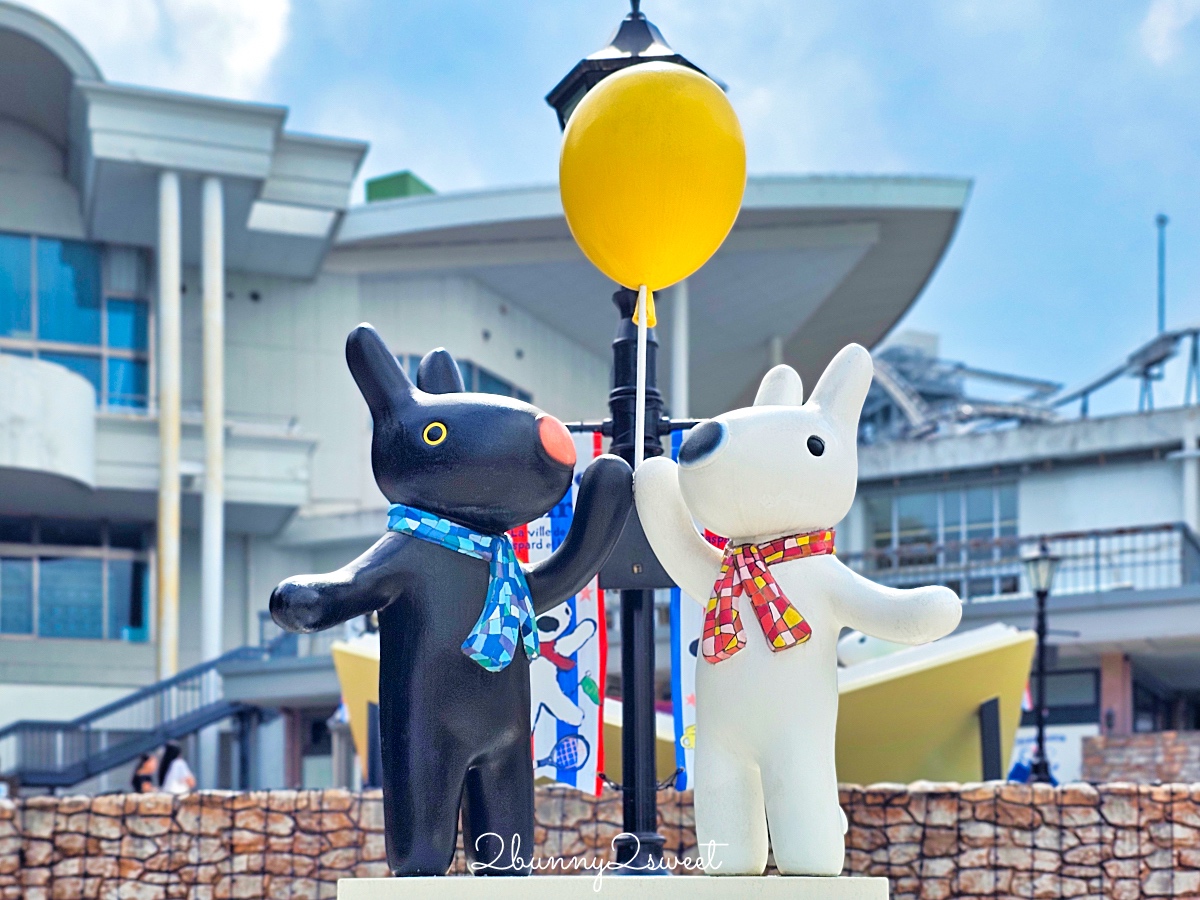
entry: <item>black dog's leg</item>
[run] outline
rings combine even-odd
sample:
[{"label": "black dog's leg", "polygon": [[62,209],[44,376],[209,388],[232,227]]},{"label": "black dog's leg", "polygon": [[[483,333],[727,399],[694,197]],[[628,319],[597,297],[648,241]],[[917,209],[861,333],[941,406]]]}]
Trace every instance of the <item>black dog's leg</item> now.
[{"label": "black dog's leg", "polygon": [[529,569],[526,574],[535,611],[539,615],[580,591],[598,571],[607,559],[619,537],[633,502],[632,471],[625,461],[613,455],[604,455],[593,461],[585,471],[578,491],[572,523],[563,542],[550,557]]},{"label": "black dog's leg", "polygon": [[[395,740],[394,731],[406,728],[396,720],[408,712],[402,709],[381,708],[381,726],[387,731],[384,740],[383,781],[386,851],[390,870],[397,876],[444,876],[452,865],[457,843],[460,807],[466,770],[466,759],[458,754],[437,753],[423,741]],[[389,699],[382,695],[385,707],[390,707]]]},{"label": "black dog's leg", "polygon": [[377,610],[391,602],[401,592],[405,573],[395,555],[409,538],[390,531],[360,557],[335,572],[318,575],[302,575],[287,579],[275,588],[270,599],[270,611],[275,622],[288,631],[305,633],[319,631]]},{"label": "black dog's leg", "polygon": [[529,740],[522,739],[504,749],[494,752],[468,771],[463,801],[464,848],[470,871],[478,875],[528,875],[534,851],[534,779]]}]

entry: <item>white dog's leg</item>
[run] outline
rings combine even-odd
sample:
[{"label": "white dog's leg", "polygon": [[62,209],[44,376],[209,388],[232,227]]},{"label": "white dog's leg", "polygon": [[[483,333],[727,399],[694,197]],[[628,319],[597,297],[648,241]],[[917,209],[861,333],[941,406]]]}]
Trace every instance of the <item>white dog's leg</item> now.
[{"label": "white dog's leg", "polygon": [[780,760],[777,773],[768,762],[764,777],[767,813],[774,861],[781,874],[831,876],[840,874],[844,864],[844,836],[846,820],[838,802],[836,779],[832,766],[817,766],[822,771],[807,771],[792,764],[794,759]]},{"label": "white dog's leg", "polygon": [[722,746],[718,735],[705,734],[698,744],[695,756],[696,775],[695,808],[698,854],[704,860],[712,859],[713,865],[705,875],[761,875],[766,868],[768,849],[767,820],[759,768],[743,754]]}]

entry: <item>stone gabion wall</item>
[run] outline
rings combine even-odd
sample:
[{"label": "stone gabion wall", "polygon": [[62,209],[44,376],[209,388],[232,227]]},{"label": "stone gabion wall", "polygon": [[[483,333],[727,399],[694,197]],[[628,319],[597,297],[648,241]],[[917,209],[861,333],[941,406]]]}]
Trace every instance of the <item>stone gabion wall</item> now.
[{"label": "stone gabion wall", "polygon": [[[80,897],[131,900],[334,897],[338,878],[386,875],[380,794],[356,794],[333,790],[167,795],[117,795],[0,801],[0,899],[73,900]],[[849,820],[846,874],[886,875],[898,900],[935,900],[952,897],[1115,898],[1200,896],[1200,786],[1070,785],[1058,788],[993,783],[974,785],[921,784],[842,788],[842,801]],[[538,789],[537,857],[607,858],[611,840],[620,830],[621,802],[616,793],[592,798],[561,789]],[[664,791],[660,797],[660,829],[667,840],[668,857],[696,854],[690,794]],[[464,871],[460,853],[454,869]]]}]

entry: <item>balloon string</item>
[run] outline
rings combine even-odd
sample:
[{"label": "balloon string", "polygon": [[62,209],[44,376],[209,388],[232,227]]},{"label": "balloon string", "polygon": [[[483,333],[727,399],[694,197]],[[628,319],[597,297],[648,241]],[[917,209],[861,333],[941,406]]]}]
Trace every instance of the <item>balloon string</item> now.
[{"label": "balloon string", "polygon": [[636,399],[635,428],[634,469],[638,468],[644,460],[645,439],[646,365],[648,325],[647,307],[649,292],[646,285],[640,285],[638,293],[637,322],[638,326],[637,339]]}]

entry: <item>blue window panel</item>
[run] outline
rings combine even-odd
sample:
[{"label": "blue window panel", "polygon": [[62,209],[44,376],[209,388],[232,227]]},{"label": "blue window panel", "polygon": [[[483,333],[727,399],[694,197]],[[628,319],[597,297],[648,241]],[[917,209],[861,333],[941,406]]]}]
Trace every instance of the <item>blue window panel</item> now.
[{"label": "blue window panel", "polygon": [[100,254],[98,248],[80,242],[39,239],[37,243],[38,321],[38,339],[99,345],[101,333],[101,280]]},{"label": "blue window panel", "polygon": [[148,365],[144,362],[110,357],[108,361],[108,382],[106,400],[107,406],[137,409],[146,409],[148,401]]},{"label": "blue window panel", "polygon": [[97,398],[101,397],[101,360],[96,357],[73,354],[49,353],[41,352],[38,356],[44,360],[58,364],[82,376],[91,382],[97,393]]},{"label": "blue window panel", "polygon": [[82,520],[50,519],[40,521],[39,532],[39,539],[42,544],[62,546],[86,546],[99,547],[103,544],[101,522]]},{"label": "blue window panel", "polygon": [[31,634],[33,630],[33,593],[32,560],[27,558],[0,558],[0,633],[11,634]]},{"label": "blue window panel", "polygon": [[33,520],[29,518],[0,516],[0,543],[15,543],[28,544],[33,542]]},{"label": "blue window panel", "polygon": [[148,587],[147,568],[144,562],[128,560],[110,560],[108,564],[108,597],[109,601],[108,638],[140,643],[147,641],[149,636],[148,621]]},{"label": "blue window panel", "polygon": [[513,385],[480,367],[477,372],[478,378],[478,392],[507,396],[513,396]]},{"label": "blue window panel", "polygon": [[98,559],[64,558],[42,558],[39,563],[38,634],[43,637],[98,639],[103,638],[103,562]]},{"label": "blue window panel", "polygon": [[31,243],[29,237],[0,234],[0,336],[19,338],[32,338],[31,299]]},{"label": "blue window panel", "polygon": [[12,348],[0,348],[0,354],[6,354],[19,357],[30,358],[34,357],[32,351],[11,349]]},{"label": "blue window panel", "polygon": [[467,392],[477,392],[477,387],[475,377],[475,368],[472,363],[464,361],[458,361],[458,365],[464,382],[464,387]]},{"label": "blue window panel", "polygon": [[148,347],[148,323],[149,307],[147,302],[134,300],[109,299],[107,303],[107,343],[109,347],[130,350],[145,351]]}]

